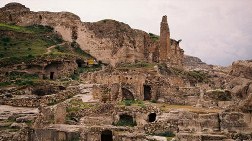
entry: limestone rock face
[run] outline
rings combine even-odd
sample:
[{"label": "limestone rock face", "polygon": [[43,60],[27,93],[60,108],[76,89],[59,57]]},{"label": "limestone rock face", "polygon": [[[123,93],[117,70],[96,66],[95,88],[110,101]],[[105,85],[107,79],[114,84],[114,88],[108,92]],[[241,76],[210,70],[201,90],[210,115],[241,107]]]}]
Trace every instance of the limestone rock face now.
[{"label": "limestone rock face", "polygon": [[209,90],[209,92],[208,90],[204,96],[204,99],[209,100],[224,101],[230,101],[232,99],[231,92],[227,90]]},{"label": "limestone rock face", "polygon": [[245,120],[245,115],[242,113],[234,112],[226,113],[228,112],[224,112],[220,114],[220,118],[221,122],[220,124],[221,126],[221,130],[226,131],[237,131],[241,130],[245,131],[245,130],[248,126],[248,125]]},{"label": "limestone rock face", "polygon": [[184,57],[184,66],[188,69],[193,69],[197,68],[202,69],[210,69],[213,67],[210,65],[208,65],[199,58],[197,57],[186,55]]},{"label": "limestone rock face", "polygon": [[231,75],[239,77],[243,77],[248,79],[252,79],[252,60],[241,60],[239,61],[233,62],[232,66],[232,70],[230,72]]},{"label": "limestone rock face", "polygon": [[[86,29],[79,27],[80,29],[78,32],[78,37],[77,41],[80,45],[82,49],[89,53],[99,60],[109,64],[115,65],[122,62],[131,63],[138,61],[152,61],[152,55],[148,49],[152,47],[154,43],[146,32],[141,31],[130,28],[127,24],[112,20],[103,20],[93,23],[84,23]],[[85,31],[86,32],[82,32],[82,30]]]},{"label": "limestone rock face", "polygon": [[[14,24],[22,26],[27,26],[36,24],[41,25],[45,25],[53,27],[56,32],[62,36],[65,41],[72,42],[77,42],[80,46],[81,49],[87,52],[98,60],[111,65],[114,66],[121,63],[148,62],[158,62],[160,57],[159,56],[159,51],[164,51],[159,49],[160,40],[153,40],[149,34],[145,32],[140,30],[132,29],[129,25],[113,20],[104,20],[92,23],[82,22],[78,16],[73,14],[69,12],[37,12],[30,11],[30,9],[21,4],[15,3],[11,3],[0,9],[0,22],[11,24]],[[167,63],[182,66],[183,55],[184,51],[179,47],[179,42],[171,39],[171,57],[170,55]],[[170,43],[170,39],[167,38],[168,46]]]},{"label": "limestone rock face", "polygon": [[227,89],[230,90],[231,94],[237,98],[240,99],[244,99],[249,95],[247,94],[252,93],[252,91],[251,87],[252,81],[248,79],[236,77],[237,78],[232,79],[229,83],[228,82]]}]

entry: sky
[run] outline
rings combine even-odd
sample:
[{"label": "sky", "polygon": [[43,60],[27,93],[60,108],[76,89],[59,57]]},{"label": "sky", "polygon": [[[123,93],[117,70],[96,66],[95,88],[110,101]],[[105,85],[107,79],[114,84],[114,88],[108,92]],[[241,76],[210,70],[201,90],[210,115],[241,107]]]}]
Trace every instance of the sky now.
[{"label": "sky", "polygon": [[67,11],[71,12],[79,16],[83,22],[93,22],[105,19],[113,19],[128,24],[133,28],[143,30],[149,33],[153,33],[159,35],[160,25],[161,19],[163,15],[167,15],[171,34],[171,38],[178,40],[182,39],[180,46],[183,48],[186,54],[198,57],[208,64],[227,66],[236,60],[241,60],[252,59],[252,0],[13,0],[0,0],[0,7],[1,7],[10,2],[18,2],[25,5],[33,11],[50,11],[54,12]]}]

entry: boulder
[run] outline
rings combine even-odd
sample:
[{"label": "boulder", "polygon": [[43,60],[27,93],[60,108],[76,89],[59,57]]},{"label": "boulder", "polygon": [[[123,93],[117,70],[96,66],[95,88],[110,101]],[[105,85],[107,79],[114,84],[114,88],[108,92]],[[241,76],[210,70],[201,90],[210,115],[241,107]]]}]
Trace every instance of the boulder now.
[{"label": "boulder", "polygon": [[232,63],[232,68],[230,72],[230,74],[234,76],[241,77],[249,79],[252,79],[252,60],[238,60],[240,61],[236,61]]},{"label": "boulder", "polygon": [[232,79],[227,85],[226,88],[231,92],[232,96],[233,96],[239,99],[244,99],[249,95],[247,94],[252,93],[252,81],[250,80],[249,79],[236,77],[237,78]]},{"label": "boulder", "polygon": [[209,100],[222,101],[230,101],[232,99],[231,92],[227,90],[215,89],[217,90],[211,90],[207,91],[205,95],[204,94],[204,99],[208,100],[211,99]]}]

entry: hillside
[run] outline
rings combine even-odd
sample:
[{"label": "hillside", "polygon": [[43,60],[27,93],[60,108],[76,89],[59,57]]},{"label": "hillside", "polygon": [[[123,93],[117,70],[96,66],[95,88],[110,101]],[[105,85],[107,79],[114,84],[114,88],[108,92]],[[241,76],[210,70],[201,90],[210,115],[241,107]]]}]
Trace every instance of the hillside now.
[{"label": "hillside", "polygon": [[[84,64],[89,60],[94,58],[88,54],[80,49],[78,44],[73,42],[71,43],[64,41],[61,36],[54,32],[53,28],[48,26],[37,25],[27,26],[24,27],[10,24],[0,23],[0,67],[2,67],[1,72],[2,73],[1,77],[0,86],[17,85],[32,85],[36,83],[39,84],[42,79],[47,77],[43,75],[43,69],[52,63],[61,64],[67,61],[72,61],[75,65],[78,60],[80,64],[83,64],[82,68],[85,68]],[[67,73],[69,76],[73,74],[74,69]]]},{"label": "hillside", "polygon": [[184,55],[184,51],[180,46],[181,40],[177,41],[172,39],[168,23],[167,16],[163,16],[160,25],[160,35],[156,35],[132,28],[126,24],[115,20],[107,19],[96,22],[82,22],[78,16],[69,12],[34,12],[22,4],[16,3],[9,3],[0,9],[0,141],[239,141],[252,140],[252,60],[235,61],[230,68],[208,65],[195,56]]}]

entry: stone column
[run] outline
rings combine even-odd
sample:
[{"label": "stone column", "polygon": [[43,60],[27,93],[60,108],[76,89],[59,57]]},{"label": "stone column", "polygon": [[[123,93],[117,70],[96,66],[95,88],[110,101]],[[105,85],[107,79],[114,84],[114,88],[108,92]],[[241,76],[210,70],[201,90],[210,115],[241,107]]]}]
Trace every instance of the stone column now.
[{"label": "stone column", "polygon": [[161,24],[160,29],[160,43],[159,54],[159,58],[160,62],[165,62],[170,59],[168,58],[170,57],[169,54],[171,50],[170,39],[170,34],[169,27],[167,21],[167,16],[164,16],[163,15]]}]

